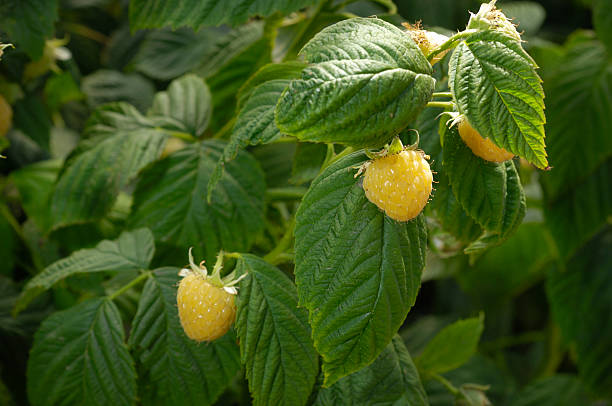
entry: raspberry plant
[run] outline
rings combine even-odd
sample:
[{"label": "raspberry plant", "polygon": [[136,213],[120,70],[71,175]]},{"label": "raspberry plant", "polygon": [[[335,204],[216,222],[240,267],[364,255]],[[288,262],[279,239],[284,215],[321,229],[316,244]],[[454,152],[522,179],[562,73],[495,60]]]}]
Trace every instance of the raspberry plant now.
[{"label": "raspberry plant", "polygon": [[[132,0],[128,1],[26,0],[0,5],[0,253],[0,308],[0,404],[64,405],[81,404],[126,405],[451,405],[603,405],[612,398],[611,163],[612,2],[593,0],[591,30],[571,30],[591,25],[591,18],[551,35],[542,5],[526,1],[506,3],[434,0],[436,12],[416,2],[312,0]],[[544,39],[568,36],[563,46]]]}]

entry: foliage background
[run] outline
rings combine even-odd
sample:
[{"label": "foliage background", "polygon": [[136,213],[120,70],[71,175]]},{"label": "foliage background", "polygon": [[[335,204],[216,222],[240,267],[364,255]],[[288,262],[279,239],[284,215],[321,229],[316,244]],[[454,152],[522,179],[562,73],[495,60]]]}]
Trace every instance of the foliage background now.
[{"label": "foliage background", "polygon": [[[207,141],[201,151],[183,150],[167,160],[167,167],[150,165],[165,148],[168,135],[175,150],[185,145],[181,137],[195,136],[227,138],[234,123],[234,112],[249,99],[238,90],[260,66],[285,55],[295,55],[306,40],[322,28],[345,17],[331,13],[318,16],[311,26],[298,18],[280,29],[275,47],[270,50],[269,29],[260,22],[232,27],[130,30],[127,0],[7,1],[0,4],[0,42],[16,44],[5,50],[0,63],[0,92],[13,108],[12,128],[4,140],[10,143],[0,164],[0,404],[28,404],[26,369],[35,331],[45,317],[90,298],[112,293],[143,269],[183,265],[187,247],[200,240],[195,256],[212,262],[219,248],[267,254],[279,243],[301,196],[325,157],[324,151],[287,142],[251,147],[226,167],[226,172],[250,189],[242,190],[223,180],[220,187],[242,205],[243,218],[226,221],[180,219],[180,212],[198,200],[190,201],[176,184],[176,175],[167,171],[180,163],[181,180],[203,199],[214,164],[223,152],[218,140]],[[453,397],[439,380],[427,378],[423,371],[436,371],[456,387],[469,383],[490,386],[486,393],[494,405],[603,405],[612,395],[612,191],[612,125],[612,46],[608,0],[546,0],[499,5],[520,22],[526,48],[538,63],[546,94],[547,144],[552,170],[544,173],[522,164],[521,177],[528,200],[524,224],[502,245],[477,256],[462,254],[462,241],[447,234],[442,196],[428,207],[429,243],[427,265],[416,303],[399,333],[421,373],[430,404],[449,405]],[[146,256],[126,273],[107,275],[96,273],[71,276],[36,298],[16,319],[10,314],[25,283],[55,261],[139,227],[150,227],[155,238],[155,255]],[[462,0],[396,1],[398,14],[388,15],[389,1],[352,2],[343,10],[363,16],[376,14],[394,23],[422,20],[424,26],[453,31],[464,28],[468,10],[477,11],[479,1]],[[460,319],[476,320],[484,312],[484,329],[476,352],[452,338],[441,342],[429,341],[444,327]],[[227,369],[217,385],[225,392],[208,396],[219,404],[249,404],[250,396],[242,372]],[[114,300],[124,321],[138,317],[139,286]],[[62,167],[81,138],[96,145],[73,172]],[[417,124],[424,144],[438,132],[426,123],[440,112],[430,109]],[[136,142],[107,149],[99,137],[120,138],[127,133]],[[427,354],[433,349],[452,348],[452,352],[440,367]],[[183,105],[212,106],[202,111],[174,111],[173,96]],[[148,282],[142,293],[165,292],[163,283]],[[320,395],[320,401],[341,402],[331,390]],[[277,266],[290,275],[293,267],[279,256]],[[115,313],[102,305],[105,314],[123,331]],[[194,95],[187,90],[201,85],[204,77],[209,88]],[[138,355],[137,338],[143,331],[135,331],[129,342]],[[150,185],[162,183],[164,195],[153,194]],[[175,273],[165,270],[155,280],[168,281]],[[77,187],[82,196],[77,202],[66,199]],[[95,190],[110,191],[108,201],[101,200]],[[216,208],[221,213],[228,203],[218,200]],[[278,94],[292,77],[289,73],[281,84]],[[291,42],[297,32],[303,33],[302,41]],[[42,404],[46,401],[30,396],[30,401]],[[132,182],[138,172],[143,180]],[[224,357],[237,357],[229,350]],[[103,107],[108,102],[126,102]]]}]

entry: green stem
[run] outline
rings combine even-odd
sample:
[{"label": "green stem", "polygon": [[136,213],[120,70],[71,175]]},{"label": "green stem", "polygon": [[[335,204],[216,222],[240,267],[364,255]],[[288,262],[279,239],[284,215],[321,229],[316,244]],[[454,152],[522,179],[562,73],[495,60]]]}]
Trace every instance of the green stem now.
[{"label": "green stem", "polygon": [[354,152],[354,148],[350,147],[346,147],[345,149],[338,154],[333,156],[329,159],[326,159],[326,160],[322,166],[320,172],[321,172],[326,168],[335,162],[344,157]]},{"label": "green stem", "polygon": [[434,92],[432,95],[432,97],[451,97],[453,96],[451,92]]},{"label": "green stem", "polygon": [[273,265],[275,265],[285,261],[284,260],[287,254],[285,251],[293,245],[293,241],[295,225],[295,216],[290,222],[287,227],[285,233],[275,248],[263,257],[265,261]]},{"label": "green stem", "polygon": [[173,137],[178,138],[191,143],[198,141],[195,137],[188,133],[181,132],[168,130],[160,127],[156,127],[156,130],[163,132],[168,135]]},{"label": "green stem", "polygon": [[289,59],[293,59],[295,55],[297,55],[303,37],[312,25],[317,16],[321,13],[329,1],[330,0],[321,0],[317,6],[312,16],[309,17],[307,22],[304,24],[302,26],[294,37],[283,59],[284,62]]},{"label": "green stem", "polygon": [[453,102],[434,102],[432,101],[427,103],[426,107],[436,107],[448,109],[454,109],[455,105]]},{"label": "green stem", "polygon": [[279,200],[301,200],[303,196],[304,196],[308,189],[304,187],[282,187],[280,188],[271,188],[266,191],[266,199],[270,201]]},{"label": "green stem", "polygon": [[563,360],[565,353],[562,347],[561,333],[558,326],[551,322],[550,324],[548,336],[548,356],[538,375],[538,378],[543,378],[551,376],[554,374]]},{"label": "green stem", "polygon": [[461,395],[461,393],[459,389],[455,387],[452,383],[442,376],[438,374],[434,373],[430,373],[429,375],[434,379],[441,383],[446,389],[456,397]]},{"label": "green stem", "polygon": [[32,262],[35,268],[35,272],[33,273],[38,273],[44,269],[44,264],[41,258],[38,253],[35,249],[31,247],[21,228],[19,223],[12,214],[7,206],[3,204],[0,204],[0,212],[5,219],[9,224],[15,233],[29,251],[32,259]]},{"label": "green stem", "polygon": [[117,290],[109,296],[107,297],[111,300],[113,300],[127,291],[144,280],[151,276],[151,275],[150,271],[146,271],[141,274],[119,289]]},{"label": "green stem", "polygon": [[503,349],[509,347],[541,341],[546,341],[546,333],[543,331],[529,331],[516,336],[502,337],[498,339],[491,341],[482,343],[481,346],[482,351],[486,352],[490,352]]},{"label": "green stem", "polygon": [[105,35],[86,26],[81,24],[70,22],[62,22],[61,24],[66,31],[71,32],[80,36],[87,38],[105,45],[110,41],[110,38]]},{"label": "green stem", "polygon": [[231,132],[233,128],[236,121],[236,116],[235,116],[225,124],[218,132],[214,134],[212,138],[217,139],[219,139],[224,138],[227,132]]}]

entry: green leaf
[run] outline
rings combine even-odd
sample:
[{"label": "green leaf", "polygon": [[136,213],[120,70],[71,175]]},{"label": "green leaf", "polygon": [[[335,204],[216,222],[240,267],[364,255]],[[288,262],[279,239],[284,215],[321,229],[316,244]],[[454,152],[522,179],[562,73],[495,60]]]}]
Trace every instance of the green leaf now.
[{"label": "green leaf", "polygon": [[14,112],[13,123],[14,127],[20,129],[32,140],[45,151],[49,151],[50,132],[52,124],[47,108],[41,99],[35,95],[27,95],[26,97],[16,102],[14,106]]},{"label": "green leaf", "polygon": [[354,153],[331,165],[317,177],[299,207],[296,226],[296,279],[301,306],[308,307],[315,346],[323,358],[323,369],[326,387],[369,364],[384,350],[398,330],[415,300],[420,284],[421,273],[425,263],[426,229],[423,215],[403,224],[387,217],[373,204],[368,201],[360,184],[354,177],[357,166],[368,159],[363,153]]},{"label": "green leaf", "polygon": [[242,109],[243,104],[248,101],[251,94],[257,87],[271,80],[295,79],[300,77],[301,72],[307,65],[300,61],[287,61],[289,62],[275,63],[271,63],[266,65],[261,68],[242,85],[237,95],[238,101],[238,110]]},{"label": "green leaf", "polygon": [[136,359],[140,376],[144,380],[148,398],[154,399],[156,404],[179,405],[212,405],[227,387],[240,368],[238,348],[233,334],[226,334],[223,338],[207,344],[200,344],[188,338],[184,333],[179,321],[176,300],[177,287],[179,280],[177,268],[162,268],[154,271],[146,283],[142,292],[129,341],[129,345]]},{"label": "green leaf", "polygon": [[301,184],[312,181],[319,173],[328,153],[328,146],[324,144],[314,143],[298,143],[297,146],[293,162],[290,182],[294,184]]},{"label": "green leaf", "polygon": [[58,0],[19,0],[18,5],[14,5],[11,10],[10,14],[0,21],[3,30],[7,32],[10,40],[13,44],[26,53],[34,61],[38,60],[43,56],[43,52],[45,45],[45,39],[52,37],[54,32],[54,24],[58,18]]},{"label": "green leaf", "polygon": [[79,88],[72,75],[70,72],[63,72],[59,74],[56,74],[49,78],[45,84],[44,91],[45,99],[48,106],[51,111],[57,111],[60,107],[66,103],[83,99],[84,95]]},{"label": "green leaf", "polygon": [[313,405],[320,406],[347,405],[394,405],[423,406],[428,405],[427,396],[423,388],[416,368],[407,350],[399,336],[395,336],[373,363],[358,371],[341,379],[331,386],[320,389]]},{"label": "green leaf", "polygon": [[597,40],[585,40],[571,46],[562,60],[555,65],[554,71],[548,73],[549,80],[546,84],[546,90],[550,100],[547,110],[549,121],[547,125],[547,140],[550,162],[553,168],[542,176],[542,182],[549,200],[554,201],[563,193],[574,188],[576,184],[585,181],[603,161],[612,156],[612,139],[608,136],[612,131],[610,116],[612,109],[612,98],[610,94],[610,83],[612,83],[612,62],[603,45]]},{"label": "green leaf", "polygon": [[209,122],[212,111],[211,95],[207,86],[202,79],[192,74],[188,74],[171,82],[167,91],[156,93],[149,115],[158,115],[173,118],[177,120],[183,124],[187,132],[195,136],[201,135],[207,127]]},{"label": "green leaf", "polygon": [[524,158],[540,168],[546,168],[548,164],[544,140],[544,124],[546,120],[544,113],[544,95],[541,84],[541,80],[535,71],[535,63],[531,58],[514,39],[496,31],[486,30],[468,36],[454,50],[449,63],[449,86],[456,102],[459,112],[466,115],[471,125],[484,137],[490,138],[496,145]]},{"label": "green leaf", "polygon": [[83,78],[81,87],[83,92],[86,96],[89,106],[95,108],[105,103],[123,101],[128,102],[136,107],[141,111],[146,111],[151,104],[155,90],[151,82],[140,75],[135,73],[125,74],[118,71],[108,70],[99,70]]},{"label": "green leaf", "polygon": [[547,293],[554,319],[559,325],[565,340],[575,343],[578,368],[581,378],[590,388],[606,397],[612,396],[612,353],[609,346],[612,341],[612,325],[609,320],[612,310],[612,259],[610,253],[610,244],[612,244],[612,233],[608,225],[607,231],[602,233],[579,252],[574,257],[567,265],[565,271],[557,270],[552,272],[547,281]]},{"label": "green leaf", "polygon": [[276,111],[276,121],[281,132],[295,136],[304,141],[341,143],[357,147],[379,147],[386,143],[420,113],[431,97],[435,81],[431,76],[432,68],[412,39],[398,28],[381,20],[372,18],[355,18],[339,22],[322,30],[300,52],[311,65],[303,70],[301,79],[293,81],[288,89],[284,91]]},{"label": "green leaf", "polygon": [[148,167],[141,175],[134,194],[133,212],[129,220],[130,227],[150,227],[157,240],[182,249],[194,246],[194,255],[212,262],[220,249],[231,251],[247,251],[257,235],[263,229],[264,199],[265,184],[263,173],[254,159],[246,152],[239,153],[235,160],[229,162],[209,205],[206,200],[206,192],[209,179],[219,159],[226,144],[215,139],[191,144]]},{"label": "green leaf", "polygon": [[144,116],[133,106],[124,102],[109,103],[95,110],[87,120],[84,131],[84,135],[88,138],[94,138],[95,136],[104,135],[111,136],[120,131],[129,131],[147,128],[153,129],[156,125],[151,120]]},{"label": "green leaf", "polygon": [[200,66],[205,59],[211,56],[216,48],[217,39],[221,33],[216,29],[204,29],[197,32],[188,28],[179,29],[177,30],[165,29],[152,31],[143,42],[133,60],[134,68],[138,71],[154,79],[169,80],[182,75]]},{"label": "green leaf", "polygon": [[77,223],[81,223],[102,218],[112,207],[120,190],[125,187],[142,168],[159,157],[164,147],[167,136],[162,132],[146,128],[122,129],[109,135],[100,135],[82,141],[68,158],[57,182],[51,201],[51,212],[54,228]]},{"label": "green leaf", "polygon": [[95,404],[130,405],[136,401],[136,376],[132,359],[124,342],[125,336],[124,329],[118,309],[111,300],[100,298],[89,300],[71,308],[54,314],[44,321],[36,335],[28,363],[28,397],[33,406]]},{"label": "green leaf", "polygon": [[237,315],[236,328],[240,343],[242,361],[246,368],[246,375],[255,405],[306,405],[318,373],[318,356],[312,344],[311,333],[306,310],[297,307],[298,298],[295,286],[282,271],[254,255],[244,254],[237,261],[236,272],[249,274],[240,284],[237,306]]},{"label": "green leaf", "polygon": [[593,24],[599,38],[606,46],[610,55],[612,55],[612,0],[595,0],[593,10]]},{"label": "green leaf", "polygon": [[544,212],[547,225],[556,243],[558,252],[563,260],[570,257],[608,223],[612,212],[612,190],[610,186],[612,182],[612,159],[608,159],[584,181],[578,184],[574,185],[573,189],[557,197],[555,201],[547,201]]},{"label": "green leaf", "polygon": [[525,387],[521,392],[514,396],[509,404],[511,406],[564,406],[587,405],[591,404],[588,400],[590,397],[583,384],[576,376],[563,374],[557,374],[534,382]]},{"label": "green leaf", "polygon": [[24,309],[38,295],[51,287],[57,282],[71,275],[78,273],[88,273],[110,271],[130,271],[147,269],[154,253],[154,246],[153,237],[148,229],[140,229],[128,232],[123,232],[115,241],[105,240],[101,241],[95,248],[78,250],[67,257],[55,262],[47,267],[40,273],[31,279],[25,286],[15,306],[14,312],[17,313]]},{"label": "green leaf", "polygon": [[[496,235],[502,239],[508,237],[522,221],[525,213],[525,197],[516,168],[511,160],[500,163],[488,162],[474,155],[461,139],[455,125],[452,129],[447,128],[444,135],[443,162],[444,169],[455,197],[468,214],[490,234]],[[488,239],[497,237],[486,235]]]},{"label": "green leaf", "polygon": [[457,368],[465,363],[476,353],[478,342],[484,328],[484,317],[481,313],[480,317],[476,317],[457,321],[441,330],[427,345],[423,351],[416,360],[419,370],[427,374],[437,374],[447,372]]},{"label": "green leaf", "polygon": [[23,208],[30,219],[34,221],[40,230],[47,231],[50,225],[49,208],[49,200],[53,191],[53,187],[58,175],[62,162],[58,160],[50,160],[46,161],[38,162],[11,172],[10,178],[17,188]]},{"label": "green leaf", "polygon": [[223,24],[237,25],[245,22],[251,17],[256,16],[267,17],[278,11],[284,14],[288,14],[314,3],[314,0],[279,0],[272,2],[265,0],[255,0],[246,2],[242,0],[229,0],[222,2],[214,0],[131,0],[129,11],[130,23],[132,30],[147,28],[157,28],[167,26],[174,28],[185,26],[191,27],[197,31],[204,26],[215,26]]}]

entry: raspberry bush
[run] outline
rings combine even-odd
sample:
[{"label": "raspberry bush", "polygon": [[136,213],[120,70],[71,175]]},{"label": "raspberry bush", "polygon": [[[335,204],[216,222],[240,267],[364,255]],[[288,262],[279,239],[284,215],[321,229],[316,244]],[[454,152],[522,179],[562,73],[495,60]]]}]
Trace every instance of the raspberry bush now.
[{"label": "raspberry bush", "polygon": [[0,299],[0,404],[13,405],[478,405],[606,405],[612,403],[612,228],[611,162],[612,4],[609,0],[586,2],[517,2],[366,0],[124,0],[9,0],[0,5]]}]

